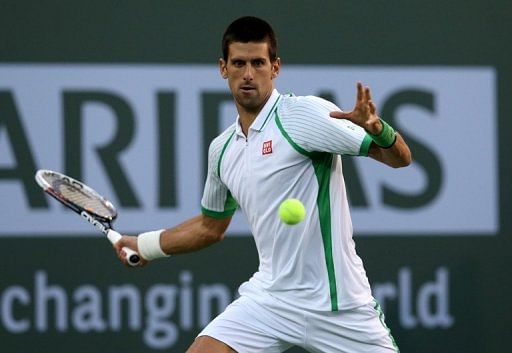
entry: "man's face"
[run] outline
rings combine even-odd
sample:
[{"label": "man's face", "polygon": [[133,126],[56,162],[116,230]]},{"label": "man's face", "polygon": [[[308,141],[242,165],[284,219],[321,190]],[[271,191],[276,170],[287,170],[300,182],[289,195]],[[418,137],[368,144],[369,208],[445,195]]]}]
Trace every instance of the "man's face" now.
[{"label": "man's face", "polygon": [[268,42],[250,42],[246,43],[234,42],[229,45],[227,61],[220,59],[220,69],[222,77],[228,80],[228,84],[232,93],[238,108],[250,113],[258,113],[270,96],[274,87],[273,80],[279,73],[280,60],[278,59],[273,62],[269,59]]}]

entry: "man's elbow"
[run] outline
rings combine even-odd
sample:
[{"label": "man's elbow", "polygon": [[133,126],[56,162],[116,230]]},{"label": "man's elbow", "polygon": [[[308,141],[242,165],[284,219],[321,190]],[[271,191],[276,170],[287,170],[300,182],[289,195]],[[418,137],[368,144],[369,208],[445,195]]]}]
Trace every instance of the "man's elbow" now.
[{"label": "man's elbow", "polygon": [[203,215],[202,220],[203,237],[208,244],[213,244],[222,241],[224,238],[225,233],[231,220],[231,217],[220,219],[210,217]]},{"label": "man's elbow", "polygon": [[391,167],[396,168],[401,168],[409,166],[412,162],[412,157],[411,153],[407,153],[400,158],[394,161],[394,162],[391,166]]},{"label": "man's elbow", "polygon": [[210,230],[204,234],[204,237],[207,243],[212,244],[222,241],[224,238],[225,233],[222,231],[214,230]]},{"label": "man's elbow", "polygon": [[411,164],[413,160],[412,158],[412,154],[410,150],[408,148],[407,154],[406,152],[403,159],[403,163],[402,167],[406,167],[410,165]]},{"label": "man's elbow", "polygon": [[409,166],[412,162],[412,154],[410,149],[401,136],[398,133],[396,143],[393,149],[395,151],[392,153],[394,156],[393,161],[390,165],[394,168],[400,168]]}]

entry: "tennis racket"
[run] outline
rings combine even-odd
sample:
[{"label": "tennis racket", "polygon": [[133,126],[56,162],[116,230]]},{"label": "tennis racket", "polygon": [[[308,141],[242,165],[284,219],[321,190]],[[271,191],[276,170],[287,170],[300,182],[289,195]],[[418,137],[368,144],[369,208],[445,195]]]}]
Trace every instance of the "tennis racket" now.
[{"label": "tennis racket", "polygon": [[[35,177],[37,183],[42,187],[44,191],[75,212],[105,234],[112,244],[116,243],[122,236],[112,229],[112,223],[117,216],[117,212],[112,203],[103,197],[90,187],[70,177],[54,171],[46,170],[37,170]],[[123,247],[128,264],[135,267],[140,261],[140,256],[134,251],[126,247]]]}]

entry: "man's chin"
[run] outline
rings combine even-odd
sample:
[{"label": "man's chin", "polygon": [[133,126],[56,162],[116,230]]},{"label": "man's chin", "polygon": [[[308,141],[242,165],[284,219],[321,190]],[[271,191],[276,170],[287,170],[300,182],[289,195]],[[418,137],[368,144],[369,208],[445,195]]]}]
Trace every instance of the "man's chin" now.
[{"label": "man's chin", "polygon": [[243,97],[243,96],[238,98],[238,104],[243,108],[248,111],[255,111],[260,109],[262,104],[262,102],[258,100],[256,96],[250,97]]}]

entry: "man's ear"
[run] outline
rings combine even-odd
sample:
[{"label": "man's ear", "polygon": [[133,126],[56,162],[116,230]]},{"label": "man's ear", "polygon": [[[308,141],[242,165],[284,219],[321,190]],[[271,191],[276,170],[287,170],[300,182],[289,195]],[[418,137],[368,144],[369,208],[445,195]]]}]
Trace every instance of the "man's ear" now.
[{"label": "man's ear", "polygon": [[226,63],[224,59],[220,58],[219,61],[219,68],[221,76],[225,79],[229,78],[228,77],[227,72],[227,67]]},{"label": "man's ear", "polygon": [[272,79],[276,78],[279,74],[280,70],[280,67],[281,63],[280,58],[277,58],[273,63],[272,61],[272,66],[271,71],[272,69],[272,73],[271,75]]}]

